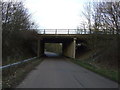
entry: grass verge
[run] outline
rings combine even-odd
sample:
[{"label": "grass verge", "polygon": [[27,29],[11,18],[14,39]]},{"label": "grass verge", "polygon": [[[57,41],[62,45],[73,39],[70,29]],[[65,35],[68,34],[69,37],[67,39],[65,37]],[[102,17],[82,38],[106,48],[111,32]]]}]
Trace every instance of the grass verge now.
[{"label": "grass verge", "polygon": [[81,66],[96,73],[110,79],[119,83],[120,83],[120,77],[119,79],[120,75],[120,71],[116,70],[115,72],[115,70],[111,70],[103,68],[98,68],[86,62],[82,61],[76,59],[70,58],[70,62],[71,60],[72,62]]},{"label": "grass verge", "polygon": [[38,59],[31,60],[27,62],[19,64],[20,65],[13,66],[9,68],[6,68],[2,70],[2,86],[3,90],[5,88],[15,88],[18,84],[19,86],[19,84],[23,79],[24,81],[24,79],[28,74],[28,73],[34,69],[35,69],[36,66],[40,64],[43,60],[43,58],[40,59],[36,58]]}]

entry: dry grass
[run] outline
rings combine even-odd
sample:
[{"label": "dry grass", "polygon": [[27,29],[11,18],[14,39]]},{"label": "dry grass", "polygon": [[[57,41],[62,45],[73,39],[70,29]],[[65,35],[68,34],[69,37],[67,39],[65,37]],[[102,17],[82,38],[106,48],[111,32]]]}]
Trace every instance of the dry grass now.
[{"label": "dry grass", "polygon": [[3,70],[2,77],[3,75],[2,80],[3,78],[2,85],[3,85],[2,88],[15,88],[25,77],[29,72],[33,70],[36,66],[40,64],[43,59],[44,58],[40,59],[35,59],[31,61],[29,61],[25,63],[19,65],[4,69]]}]

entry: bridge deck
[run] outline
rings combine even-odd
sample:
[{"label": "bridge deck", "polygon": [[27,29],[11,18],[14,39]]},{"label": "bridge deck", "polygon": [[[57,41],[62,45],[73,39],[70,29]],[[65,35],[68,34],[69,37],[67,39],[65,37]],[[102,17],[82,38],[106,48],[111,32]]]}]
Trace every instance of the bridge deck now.
[{"label": "bridge deck", "polygon": [[79,38],[91,36],[90,34],[38,34],[38,37],[43,37],[43,38],[47,37],[45,38],[50,37],[54,37],[63,38],[65,37],[68,38],[66,37],[71,38],[69,37],[74,38]]}]

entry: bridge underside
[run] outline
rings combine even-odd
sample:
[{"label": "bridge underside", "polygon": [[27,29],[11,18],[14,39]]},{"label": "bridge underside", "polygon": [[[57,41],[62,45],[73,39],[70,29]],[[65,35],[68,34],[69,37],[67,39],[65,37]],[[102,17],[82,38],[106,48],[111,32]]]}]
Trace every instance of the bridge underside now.
[{"label": "bridge underside", "polygon": [[80,39],[76,37],[73,35],[67,35],[69,36],[65,35],[39,35],[38,42],[38,48],[37,52],[38,50],[37,55],[39,57],[43,55],[44,55],[44,51],[45,43],[62,43],[62,53],[63,55],[68,57],[75,58],[76,56],[76,44],[80,43],[81,41],[82,43],[82,39]]}]

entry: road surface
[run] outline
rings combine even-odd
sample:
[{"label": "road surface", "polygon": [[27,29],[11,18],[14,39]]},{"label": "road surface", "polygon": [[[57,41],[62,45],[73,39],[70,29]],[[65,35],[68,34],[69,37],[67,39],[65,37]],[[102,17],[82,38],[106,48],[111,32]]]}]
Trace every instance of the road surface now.
[{"label": "road surface", "polygon": [[34,70],[30,72],[23,82],[19,85],[18,84],[17,88],[118,88],[118,84],[97,74],[88,70],[73,63],[69,61],[63,57],[61,57],[53,53],[47,53],[47,56],[41,64],[37,66]]}]

